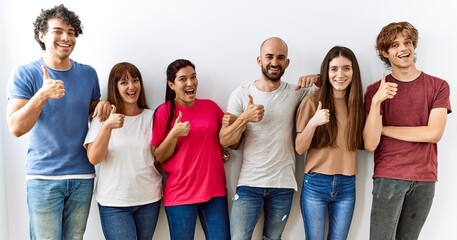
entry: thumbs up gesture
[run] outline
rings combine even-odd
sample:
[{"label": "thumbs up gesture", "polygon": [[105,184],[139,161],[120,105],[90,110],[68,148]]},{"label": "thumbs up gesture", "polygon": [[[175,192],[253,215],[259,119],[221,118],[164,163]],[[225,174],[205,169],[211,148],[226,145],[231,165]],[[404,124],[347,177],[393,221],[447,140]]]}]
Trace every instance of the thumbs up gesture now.
[{"label": "thumbs up gesture", "polygon": [[373,96],[373,100],[371,101],[376,101],[380,103],[387,99],[391,99],[394,98],[397,93],[398,89],[397,86],[399,86],[395,83],[390,82],[386,82],[385,78],[385,74],[383,73],[381,77],[381,80],[379,88],[375,95]]},{"label": "thumbs up gesture", "polygon": [[182,120],[182,113],[183,112],[179,111],[179,114],[172,129],[170,133],[172,133],[176,136],[186,136],[189,134],[190,130],[190,125],[189,121],[184,122],[180,121]]},{"label": "thumbs up gesture", "polygon": [[108,119],[104,122],[104,125],[109,127],[111,129],[122,128],[124,123],[125,115],[116,113],[116,108],[113,104],[112,107],[112,109]]},{"label": "thumbs up gesture", "polygon": [[330,114],[328,109],[322,109],[322,105],[321,101],[319,101],[317,109],[313,117],[310,119],[308,124],[312,124],[317,127],[325,124],[329,122]]},{"label": "thumbs up gesture", "polygon": [[260,104],[254,104],[253,97],[250,95],[248,95],[248,104],[244,112],[238,116],[242,119],[245,119],[250,122],[258,122],[262,120],[264,115],[265,109],[264,111],[264,106]]},{"label": "thumbs up gesture", "polygon": [[53,98],[53,99],[57,99],[61,98],[65,96],[65,92],[64,83],[62,80],[56,80],[52,79],[49,75],[48,69],[44,66],[42,64],[43,76],[43,84],[40,90],[42,92],[43,92],[46,99]]}]

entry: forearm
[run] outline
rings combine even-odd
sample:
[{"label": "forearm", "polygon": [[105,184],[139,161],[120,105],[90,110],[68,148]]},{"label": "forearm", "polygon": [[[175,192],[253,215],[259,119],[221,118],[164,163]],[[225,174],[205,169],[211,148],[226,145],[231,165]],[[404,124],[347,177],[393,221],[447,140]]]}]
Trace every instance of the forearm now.
[{"label": "forearm", "polygon": [[175,150],[177,142],[178,137],[173,136],[170,132],[161,144],[154,148],[153,154],[155,158],[158,162],[162,163],[168,160],[173,154]]},{"label": "forearm", "polygon": [[108,146],[111,135],[111,129],[109,129],[106,125],[101,128],[101,129],[98,135],[94,141],[87,146],[87,154],[90,162],[94,165],[98,164],[99,163],[104,160],[108,152]]},{"label": "forearm", "polygon": [[386,126],[382,128],[382,135],[390,137],[396,139],[404,141],[413,142],[424,142],[437,143],[441,139],[442,133],[428,126],[406,127],[402,127]]},{"label": "forearm", "polygon": [[315,131],[316,127],[310,126],[307,125],[303,131],[296,134],[295,147],[297,153],[301,155],[305,153],[309,148],[311,144]]},{"label": "forearm", "polygon": [[441,138],[444,132],[447,119],[447,108],[435,108],[430,111],[428,122],[427,126],[387,126],[383,127],[382,132],[383,135],[400,140],[412,142],[424,142],[437,143]]},{"label": "forearm", "polygon": [[382,115],[379,114],[380,111],[379,106],[372,106],[366,120],[365,125],[363,130],[364,146],[367,151],[374,151],[377,147],[379,144],[381,138],[382,130]]},{"label": "forearm", "polygon": [[39,91],[30,99],[9,99],[7,109],[7,122],[9,130],[13,136],[19,137],[30,131],[33,127],[37,121],[40,115],[43,108],[47,101],[47,98],[43,96]]},{"label": "forearm", "polygon": [[248,120],[241,118],[237,118],[231,125],[227,126],[222,126],[221,131],[220,129],[219,136],[220,144],[225,148],[229,147],[232,148],[237,148],[241,141],[243,133],[247,125],[248,121]]}]

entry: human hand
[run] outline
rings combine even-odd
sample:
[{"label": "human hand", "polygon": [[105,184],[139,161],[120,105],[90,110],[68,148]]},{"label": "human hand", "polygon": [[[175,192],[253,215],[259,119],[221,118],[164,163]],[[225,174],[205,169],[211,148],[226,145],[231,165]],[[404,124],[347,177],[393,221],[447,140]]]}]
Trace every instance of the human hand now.
[{"label": "human hand", "polygon": [[189,121],[183,122],[181,122],[182,117],[182,113],[183,112],[179,111],[179,114],[171,131],[176,136],[186,136],[189,134],[190,130],[190,123]]},{"label": "human hand", "polygon": [[100,121],[103,122],[109,117],[111,112],[112,112],[112,106],[114,107],[114,105],[112,105],[107,101],[106,100],[102,100],[98,102],[93,112],[92,117],[92,118],[99,117]]},{"label": "human hand", "polygon": [[314,115],[309,121],[309,123],[313,124],[313,126],[320,126],[325,124],[329,122],[330,116],[329,110],[327,109],[322,109],[322,105],[321,101],[319,101],[317,109]]},{"label": "human hand", "polygon": [[65,96],[65,91],[64,82],[61,80],[56,80],[52,79],[49,75],[48,68],[43,65],[42,64],[43,76],[43,82],[42,86],[40,90],[44,95],[46,99],[52,98],[53,99],[57,99],[61,98]]},{"label": "human hand", "polygon": [[383,73],[381,77],[381,82],[378,90],[374,96],[373,97],[372,102],[376,102],[376,101],[380,103],[387,99],[391,99],[394,98],[397,93],[398,89],[398,85],[396,83],[388,82],[385,81],[385,74]]},{"label": "human hand", "polygon": [[299,77],[299,79],[296,87],[295,90],[298,90],[302,88],[308,88],[312,86],[314,84],[319,81],[320,77],[320,75],[307,75]]},{"label": "human hand", "polygon": [[264,106],[260,104],[254,104],[253,99],[254,98],[250,95],[248,95],[249,101],[248,99],[248,104],[245,110],[239,117],[243,119],[245,119],[250,122],[258,122],[262,120],[264,115]]},{"label": "human hand", "polygon": [[224,115],[222,119],[222,125],[226,127],[231,125],[237,118],[238,117],[228,112],[224,112]]},{"label": "human hand", "polygon": [[112,108],[108,118],[103,124],[111,129],[122,128],[124,123],[125,115],[116,113],[116,108],[113,104],[112,107]]}]

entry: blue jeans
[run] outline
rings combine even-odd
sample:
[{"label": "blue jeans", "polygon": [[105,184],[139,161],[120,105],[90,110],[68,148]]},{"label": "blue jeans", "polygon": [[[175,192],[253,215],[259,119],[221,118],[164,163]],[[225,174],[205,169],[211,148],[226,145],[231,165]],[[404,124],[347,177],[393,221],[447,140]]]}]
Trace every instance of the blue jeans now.
[{"label": "blue jeans", "polygon": [[199,217],[204,232],[207,240],[229,240],[230,238],[228,214],[228,205],[227,196],[215,197],[207,202],[193,204],[172,206],[165,207],[165,211],[166,211],[171,239],[180,240],[190,240],[194,239],[197,216]]},{"label": "blue jeans", "polygon": [[27,181],[27,199],[30,221],[30,239],[53,239],[57,240],[66,239],[83,239],[90,208],[94,183],[94,179],[77,179],[55,180],[31,179]]},{"label": "blue jeans", "polygon": [[271,240],[281,239],[282,233],[288,220],[293,198],[294,190],[285,188],[261,188],[255,187],[239,186],[236,190],[231,211],[230,228],[232,240],[251,240],[254,229],[263,209],[265,219],[264,221],[263,236]]},{"label": "blue jeans", "polygon": [[161,202],[161,200],[153,203],[138,206],[124,207],[117,207],[103,206],[98,203],[102,228],[106,240],[123,240],[127,239],[140,240],[151,240],[157,224]]},{"label": "blue jeans", "polygon": [[381,178],[375,178],[373,182],[374,183],[372,195],[373,199],[371,212],[370,235],[370,240],[389,240],[394,239],[398,240],[413,239],[418,239],[421,229],[425,222],[432,205],[435,189],[435,182],[420,182]]},{"label": "blue jeans", "polygon": [[337,239],[346,240],[352,219],[355,205],[356,191],[356,176],[334,175],[326,175],[313,172],[304,174],[301,198],[301,207],[305,230],[306,240],[323,240],[325,233],[325,225],[327,214],[329,223],[327,240]]}]

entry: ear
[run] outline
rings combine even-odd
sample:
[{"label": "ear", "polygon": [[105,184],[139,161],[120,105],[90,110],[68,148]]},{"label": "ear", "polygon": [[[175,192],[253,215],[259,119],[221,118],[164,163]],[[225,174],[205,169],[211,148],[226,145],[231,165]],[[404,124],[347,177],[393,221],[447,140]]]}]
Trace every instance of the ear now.
[{"label": "ear", "polygon": [[388,58],[388,53],[386,51],[382,50],[381,53],[383,57]]},{"label": "ear", "polygon": [[261,56],[258,56],[256,60],[258,65],[258,66],[262,67],[262,61]]},{"label": "ear", "polygon": [[291,59],[287,58],[286,63],[286,65],[284,69],[285,69],[289,66],[290,62],[290,60]]},{"label": "ear", "polygon": [[42,32],[40,32],[38,33],[40,41],[43,43],[45,43],[44,36],[46,35]]},{"label": "ear", "polygon": [[175,89],[174,88],[175,84],[173,82],[169,81],[167,83],[170,88],[174,91]]}]

